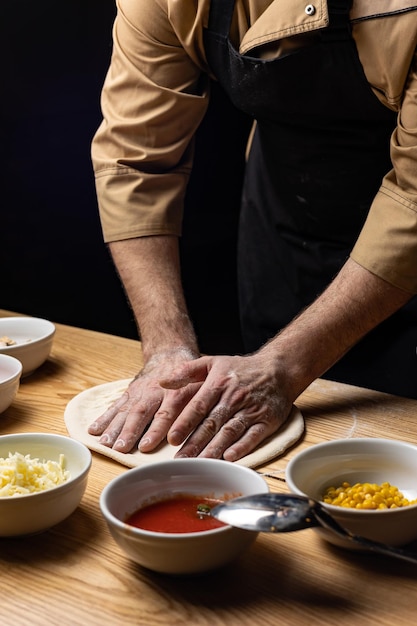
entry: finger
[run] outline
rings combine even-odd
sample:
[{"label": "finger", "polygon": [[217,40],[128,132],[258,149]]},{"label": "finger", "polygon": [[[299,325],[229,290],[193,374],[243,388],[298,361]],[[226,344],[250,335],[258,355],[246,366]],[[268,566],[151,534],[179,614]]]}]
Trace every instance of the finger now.
[{"label": "finger", "polygon": [[127,410],[120,410],[115,416],[104,431],[102,433],[99,439],[99,443],[108,447],[113,447],[118,438],[120,433],[122,430],[125,423],[127,414]]},{"label": "finger", "polygon": [[179,458],[189,456],[198,456],[208,458],[223,458],[229,461],[236,461],[250,453],[266,438],[275,431],[278,427],[266,422],[258,422],[252,425],[250,419],[242,413],[239,413],[224,423],[215,436],[204,445],[204,437],[200,437],[200,427],[189,438],[176,455]]},{"label": "finger", "polygon": [[197,456],[216,458],[222,458],[224,451],[232,444],[241,437],[247,428],[247,423],[243,415],[238,415],[229,419],[230,411],[225,408],[222,413],[218,413],[217,407],[189,437],[176,456],[178,457]]},{"label": "finger", "polygon": [[[279,412],[272,410],[268,410],[260,415],[259,411],[255,411],[250,415],[243,416],[238,414],[223,427],[219,434],[220,440],[216,442],[217,447],[223,450],[223,458],[231,462],[236,461],[251,453],[267,438],[279,430],[285,421],[285,413],[280,416]],[[211,452],[208,445],[204,451],[204,455]]]},{"label": "finger", "polygon": [[[176,446],[182,444],[189,435],[207,418],[214,407],[217,408],[210,417],[221,422],[219,426],[223,423],[222,418],[224,411],[223,405],[219,403],[221,395],[221,389],[213,386],[202,385],[200,389],[190,401],[174,422],[167,434],[168,442],[172,445]],[[206,429],[214,428],[214,423],[210,422],[206,422]]]},{"label": "finger", "polygon": [[[161,398],[157,399],[155,398],[146,402],[133,402],[127,413],[124,413],[124,421],[116,439],[112,436],[113,442],[112,446],[114,450],[125,453],[130,452],[137,443],[160,406]],[[109,427],[113,429],[113,421]],[[105,436],[109,432],[105,430]]]},{"label": "finger", "polygon": [[108,426],[119,412],[122,407],[129,401],[129,396],[127,392],[124,392],[121,397],[114,402],[107,410],[92,423],[89,425],[88,430],[89,434],[96,435],[101,435]]},{"label": "finger", "polygon": [[194,382],[201,382],[205,380],[209,372],[209,365],[211,362],[211,357],[200,357],[200,358],[184,363],[182,366],[174,370],[170,376],[159,380],[160,386],[167,389],[178,389]]},{"label": "finger", "polygon": [[217,405],[209,414],[189,436],[180,450],[175,457],[194,457],[199,456],[209,443],[212,442],[212,452],[214,458],[220,458],[222,451],[218,453],[216,443],[218,435],[223,425],[227,422],[230,417],[230,409],[225,406]]},{"label": "finger", "polygon": [[223,450],[223,458],[228,461],[233,462],[238,460],[251,453],[269,436],[275,431],[271,430],[266,423],[258,423],[253,425],[236,441],[231,445]]},{"label": "finger", "polygon": [[140,441],[138,447],[141,452],[149,452],[155,449],[166,437],[169,429],[174,421],[185,407],[193,395],[197,392],[201,385],[200,383],[189,385],[183,390],[166,392],[164,399],[159,408],[156,412],[150,426]]}]

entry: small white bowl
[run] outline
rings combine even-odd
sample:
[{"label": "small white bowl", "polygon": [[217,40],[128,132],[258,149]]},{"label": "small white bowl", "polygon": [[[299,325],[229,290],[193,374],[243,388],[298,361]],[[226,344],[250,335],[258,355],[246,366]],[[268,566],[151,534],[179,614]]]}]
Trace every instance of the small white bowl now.
[{"label": "small white bowl", "polygon": [[[379,438],[353,438],[331,441],[314,445],[295,455],[290,461],[286,470],[286,480],[289,490],[296,494],[304,495],[321,502],[325,491],[329,486],[339,487],[345,480],[352,485],[366,482],[380,484],[387,482],[396,487],[410,500],[417,499],[417,446],[406,442]],[[340,525],[355,534],[376,541],[394,546],[404,545],[417,539],[417,505],[409,505],[393,509],[375,510],[356,509],[321,503]],[[352,548],[352,543],[341,540],[334,534],[323,529],[316,529],[322,536],[335,545]]]},{"label": "small white bowl", "polygon": [[21,433],[0,436],[0,458],[7,459],[10,454],[19,453],[41,461],[53,461],[58,462],[62,453],[65,459],[65,467],[70,473],[70,477],[63,483],[50,489],[24,495],[4,496],[0,497],[0,537],[25,535],[37,533],[44,531],[64,520],[78,507],[87,485],[88,476],[91,465],[91,453],[87,447],[78,441],[62,435],[45,433]]},{"label": "small white bowl", "polygon": [[103,490],[100,499],[101,510],[115,541],[131,559],[146,568],[161,573],[179,575],[200,573],[218,568],[234,560],[252,544],[258,533],[227,526],[208,531],[185,533],[167,533],[148,531],[127,524],[124,520],[142,506],[178,494],[190,494],[220,498],[268,492],[268,485],[262,477],[253,470],[240,465],[217,459],[187,458],[152,463],[131,469],[111,481]]},{"label": "small white bowl", "polygon": [[22,372],[22,363],[17,359],[8,355],[0,354],[0,414],[4,412],[12,403],[18,391],[20,384],[20,380]]},{"label": "small white bowl", "polygon": [[45,319],[33,317],[19,316],[11,317],[0,318],[0,339],[6,337],[16,343],[9,345],[4,345],[0,340],[0,354],[6,354],[14,357],[20,360],[22,364],[22,377],[28,376],[46,361],[51,351],[54,336],[56,329],[53,323]]}]

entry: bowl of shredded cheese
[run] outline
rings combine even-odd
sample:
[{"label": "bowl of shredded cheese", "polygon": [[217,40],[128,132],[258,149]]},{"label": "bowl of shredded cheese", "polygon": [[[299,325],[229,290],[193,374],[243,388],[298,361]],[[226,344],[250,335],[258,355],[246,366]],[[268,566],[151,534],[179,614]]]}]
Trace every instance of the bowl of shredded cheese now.
[{"label": "bowl of shredded cheese", "polygon": [[[307,496],[321,503],[341,526],[353,533],[372,540],[395,546],[401,546],[417,540],[417,446],[408,442],[378,438],[352,438],[330,441],[314,445],[301,451],[290,460],[286,470],[286,480],[289,490],[294,493]],[[332,543],[352,549],[352,543],[340,539],[334,534],[326,530],[319,528],[315,530]]]},{"label": "bowl of shredded cheese", "polygon": [[66,436],[48,433],[20,433],[0,436],[0,537],[25,535],[42,532],[61,522],[74,512],[79,505],[86,488],[91,462],[91,453],[85,445]]}]

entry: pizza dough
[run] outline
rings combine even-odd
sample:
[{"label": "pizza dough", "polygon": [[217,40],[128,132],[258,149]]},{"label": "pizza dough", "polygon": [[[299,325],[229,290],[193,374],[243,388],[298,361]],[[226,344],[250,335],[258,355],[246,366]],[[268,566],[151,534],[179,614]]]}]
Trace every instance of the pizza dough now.
[{"label": "pizza dough", "polygon": [[[69,435],[83,443],[90,449],[113,459],[128,467],[133,467],[173,458],[181,446],[176,447],[164,442],[156,450],[150,453],[141,453],[137,449],[129,453],[121,453],[99,443],[99,437],[88,433],[88,426],[98,417],[120,396],[130,383],[130,379],[124,379],[96,386],[86,390],[77,395],[67,404],[64,414],[64,419]],[[300,439],[304,431],[304,420],[300,411],[294,406],[290,415],[279,431],[265,441],[251,453],[236,462],[250,468],[256,467],[282,455],[287,449]]]}]

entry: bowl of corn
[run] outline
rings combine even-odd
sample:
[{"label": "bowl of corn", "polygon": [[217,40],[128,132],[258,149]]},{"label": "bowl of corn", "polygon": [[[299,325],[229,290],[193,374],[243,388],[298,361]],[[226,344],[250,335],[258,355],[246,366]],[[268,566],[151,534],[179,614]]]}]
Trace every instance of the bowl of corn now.
[{"label": "bowl of corn", "polygon": [[[338,523],[347,530],[357,535],[393,546],[401,546],[417,540],[417,446],[407,442],[378,438],[353,438],[330,441],[314,445],[296,454],[290,461],[286,470],[286,480],[289,490],[294,493],[306,496],[321,503]],[[314,529],[330,542],[340,546],[352,548],[352,544],[339,538],[325,529]]]}]

